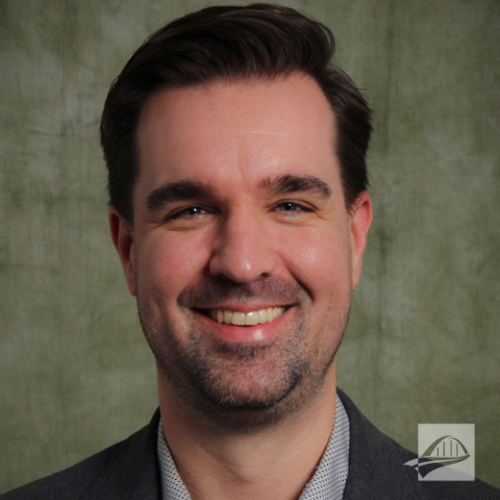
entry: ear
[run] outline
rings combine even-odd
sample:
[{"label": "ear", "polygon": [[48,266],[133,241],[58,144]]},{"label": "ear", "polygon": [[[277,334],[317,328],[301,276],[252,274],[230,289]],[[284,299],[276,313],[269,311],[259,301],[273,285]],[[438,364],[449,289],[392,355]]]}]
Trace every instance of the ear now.
[{"label": "ear", "polygon": [[373,217],[372,203],[370,195],[366,191],[362,191],[358,196],[354,202],[349,213],[352,266],[352,289],[354,290],[357,286],[360,278],[363,260],[364,251],[366,244],[367,236]]},{"label": "ear", "polygon": [[130,293],[135,296],[136,295],[135,274],[135,267],[134,240],[133,227],[119,213],[114,207],[110,207],[109,212],[109,223],[112,240],[120,258]]}]

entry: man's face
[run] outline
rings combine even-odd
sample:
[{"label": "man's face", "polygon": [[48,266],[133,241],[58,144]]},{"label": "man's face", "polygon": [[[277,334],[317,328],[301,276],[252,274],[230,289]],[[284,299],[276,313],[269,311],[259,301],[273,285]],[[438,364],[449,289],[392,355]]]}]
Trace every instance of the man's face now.
[{"label": "man's face", "polygon": [[334,117],[318,85],[308,77],[293,75],[284,79],[214,84],[162,91],[151,97],[141,115],[138,132],[140,174],[134,192],[134,223],[131,229],[112,208],[110,217],[114,239],[123,263],[131,293],[136,295],[143,329],[155,355],[160,377],[180,402],[213,420],[237,427],[262,426],[310,403],[327,381],[330,387],[336,378],[332,364],[348,319],[351,293],[358,281],[366,235],[371,219],[371,206],[367,193],[360,196],[351,214],[346,212],[334,142]]}]

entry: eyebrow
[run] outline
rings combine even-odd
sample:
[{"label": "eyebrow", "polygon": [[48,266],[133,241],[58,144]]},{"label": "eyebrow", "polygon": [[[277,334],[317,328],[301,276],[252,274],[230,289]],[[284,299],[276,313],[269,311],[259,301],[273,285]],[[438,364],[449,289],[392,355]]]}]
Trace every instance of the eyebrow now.
[{"label": "eyebrow", "polygon": [[[146,204],[148,211],[153,212],[157,212],[169,204],[180,201],[187,201],[210,197],[212,193],[212,189],[207,185],[199,181],[183,180],[169,182],[152,191],[147,197]],[[316,192],[324,199],[330,198],[332,193],[330,187],[325,182],[314,176],[301,176],[289,174],[273,178],[264,179],[259,185],[261,189],[266,190],[274,194],[281,194],[301,192]]]},{"label": "eyebrow", "polygon": [[259,185],[264,189],[276,194],[300,192],[316,192],[325,200],[331,197],[332,193],[331,189],[325,182],[314,176],[301,176],[288,174],[271,179],[266,179]]}]

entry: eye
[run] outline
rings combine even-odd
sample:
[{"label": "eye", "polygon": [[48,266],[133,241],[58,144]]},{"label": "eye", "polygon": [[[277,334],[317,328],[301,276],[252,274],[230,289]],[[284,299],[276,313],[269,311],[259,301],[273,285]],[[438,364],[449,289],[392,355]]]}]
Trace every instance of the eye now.
[{"label": "eye", "polygon": [[308,212],[312,210],[309,208],[297,203],[291,201],[287,201],[281,203],[276,206],[276,209],[283,212],[289,212],[287,213],[295,212],[299,212],[303,211]]},{"label": "eye", "polygon": [[200,206],[191,206],[184,208],[173,213],[168,217],[168,219],[189,218],[199,216],[207,212],[205,209]]}]

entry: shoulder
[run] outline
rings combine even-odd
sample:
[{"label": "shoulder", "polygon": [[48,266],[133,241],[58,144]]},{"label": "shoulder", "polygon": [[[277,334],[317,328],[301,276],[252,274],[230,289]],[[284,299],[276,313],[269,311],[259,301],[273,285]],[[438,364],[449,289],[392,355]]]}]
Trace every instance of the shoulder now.
[{"label": "shoulder", "polygon": [[104,499],[109,500],[131,498],[158,499],[158,475],[156,455],[156,438],[159,419],[158,411],[149,425],[134,434],[127,439],[108,448],[64,470],[26,485],[0,496],[0,500],[70,500],[91,500]]},{"label": "shoulder", "polygon": [[5,494],[0,497],[1,500],[46,499],[82,498],[85,492],[88,488],[115,458],[119,451],[123,443],[119,443],[64,470],[30,483]]},{"label": "shoulder", "polygon": [[405,465],[409,461],[417,458],[417,454],[404,448],[392,439],[377,429],[357,408],[354,404],[343,392],[339,390],[339,395],[349,417],[350,431],[349,469],[344,495],[345,500],[353,500],[375,498],[385,498],[410,500],[414,499],[431,500],[471,500],[500,500],[499,490],[478,479],[471,481],[443,481],[437,482],[419,481],[416,469]]}]

